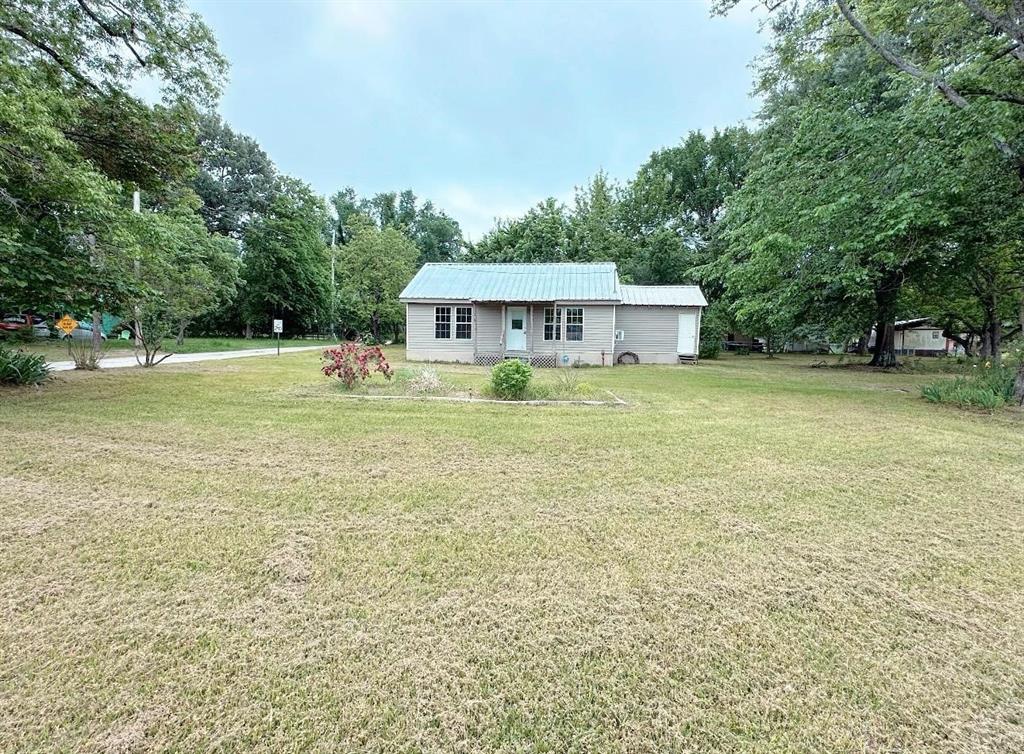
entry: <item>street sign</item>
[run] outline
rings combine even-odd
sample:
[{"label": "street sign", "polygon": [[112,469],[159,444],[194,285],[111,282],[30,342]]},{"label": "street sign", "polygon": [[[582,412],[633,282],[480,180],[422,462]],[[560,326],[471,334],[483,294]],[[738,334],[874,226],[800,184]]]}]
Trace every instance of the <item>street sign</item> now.
[{"label": "street sign", "polygon": [[70,335],[78,326],[78,321],[68,315],[64,315],[56,324],[56,327],[65,333],[65,335]]},{"label": "street sign", "polygon": [[283,320],[279,319],[273,319],[273,333],[279,334],[283,332]]}]

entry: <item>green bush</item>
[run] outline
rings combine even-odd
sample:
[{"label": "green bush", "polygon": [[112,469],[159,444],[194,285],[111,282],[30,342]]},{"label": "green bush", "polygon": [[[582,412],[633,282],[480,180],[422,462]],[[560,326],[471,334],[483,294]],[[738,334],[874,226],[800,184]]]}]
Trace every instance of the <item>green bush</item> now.
[{"label": "green bush", "polygon": [[41,354],[31,354],[0,347],[0,383],[19,385],[34,385],[42,383],[49,375],[50,369]]},{"label": "green bush", "polygon": [[518,360],[513,359],[501,362],[492,369],[491,376],[491,387],[495,395],[506,400],[518,400],[523,398],[527,391],[532,377],[532,370],[530,366]]},{"label": "green bush", "polygon": [[716,359],[720,355],[722,346],[720,338],[714,337],[715,338],[702,339],[699,345],[699,350],[698,355],[699,359]]},{"label": "green bush", "polygon": [[14,345],[31,343],[35,341],[35,334],[32,325],[26,325],[13,330],[0,330],[0,342],[5,342]]},{"label": "green bush", "polygon": [[937,403],[949,403],[965,408],[978,408],[988,410],[994,410],[1013,401],[1014,382],[1016,370],[1012,365],[997,365],[990,362],[983,362],[972,366],[969,375],[959,376],[952,380],[944,379],[927,384],[922,389],[922,394],[925,399]]}]

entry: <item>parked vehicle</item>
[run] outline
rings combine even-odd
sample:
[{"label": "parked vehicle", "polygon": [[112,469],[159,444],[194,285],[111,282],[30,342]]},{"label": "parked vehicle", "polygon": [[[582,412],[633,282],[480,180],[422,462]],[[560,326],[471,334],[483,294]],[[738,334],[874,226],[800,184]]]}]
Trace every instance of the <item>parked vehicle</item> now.
[{"label": "parked vehicle", "polygon": [[[92,323],[87,320],[78,320],[78,326],[68,335],[61,332],[60,337],[63,339],[71,338],[73,340],[91,340],[93,335],[93,330]],[[107,340],[107,334],[101,330],[100,335],[102,340]]]},{"label": "parked vehicle", "polygon": [[49,338],[51,334],[50,328],[42,317],[34,315],[10,314],[4,315],[0,323],[0,330],[11,331],[16,331],[26,327],[31,323],[33,335],[38,338]]}]

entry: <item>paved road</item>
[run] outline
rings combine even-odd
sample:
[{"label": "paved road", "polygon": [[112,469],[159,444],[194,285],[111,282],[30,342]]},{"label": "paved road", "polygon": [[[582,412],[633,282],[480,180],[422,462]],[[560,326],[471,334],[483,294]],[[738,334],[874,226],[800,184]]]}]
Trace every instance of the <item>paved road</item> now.
[{"label": "paved road", "polygon": [[[168,357],[162,364],[175,364],[250,357],[275,355],[277,351],[276,347],[229,351],[176,354]],[[100,367],[104,369],[135,367],[139,366],[136,357],[132,356],[108,356],[100,361]],[[286,347],[281,349],[281,354],[314,350],[320,350],[331,346],[327,343],[314,346]],[[50,368],[55,371],[66,371],[74,369],[74,361],[49,362]]]}]

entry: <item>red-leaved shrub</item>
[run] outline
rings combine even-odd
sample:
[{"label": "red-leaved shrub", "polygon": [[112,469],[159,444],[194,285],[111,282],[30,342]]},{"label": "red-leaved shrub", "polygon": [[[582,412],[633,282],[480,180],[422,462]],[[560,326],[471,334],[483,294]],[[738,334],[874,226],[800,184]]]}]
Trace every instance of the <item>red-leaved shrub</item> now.
[{"label": "red-leaved shrub", "polygon": [[351,388],[359,381],[365,380],[373,371],[381,373],[387,381],[391,379],[393,371],[379,346],[362,347],[354,343],[346,343],[342,345],[324,350],[322,356],[326,362],[322,368],[323,375],[338,377],[347,388]]}]

